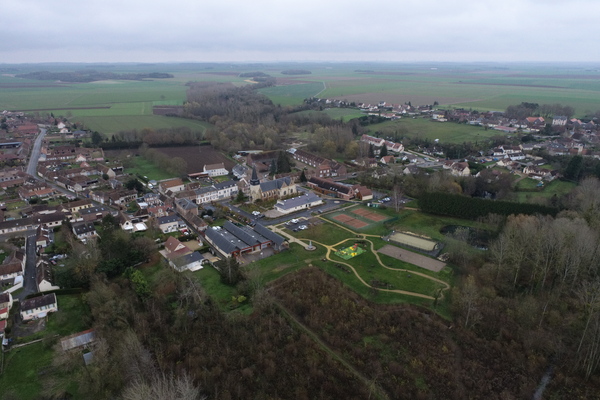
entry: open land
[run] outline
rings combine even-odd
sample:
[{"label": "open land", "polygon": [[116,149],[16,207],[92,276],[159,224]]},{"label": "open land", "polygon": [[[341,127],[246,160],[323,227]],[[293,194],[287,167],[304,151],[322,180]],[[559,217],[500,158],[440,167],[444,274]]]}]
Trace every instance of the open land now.
[{"label": "open land", "polygon": [[377,251],[380,253],[385,254],[396,259],[405,261],[407,262],[432,271],[438,272],[442,270],[447,264],[429,257],[424,256],[398,247],[390,245],[387,245]]}]

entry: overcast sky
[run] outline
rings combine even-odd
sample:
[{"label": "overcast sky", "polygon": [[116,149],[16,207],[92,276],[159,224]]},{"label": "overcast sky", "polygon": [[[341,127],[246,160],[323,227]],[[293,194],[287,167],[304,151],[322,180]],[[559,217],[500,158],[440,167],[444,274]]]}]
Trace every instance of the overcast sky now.
[{"label": "overcast sky", "polygon": [[222,0],[218,1],[186,0],[151,1],[144,0],[3,0],[0,6],[0,63],[43,62],[120,62],[221,61],[536,61],[583,61],[600,62],[598,49],[600,0],[494,0],[463,1],[447,0],[345,1],[335,0]]}]

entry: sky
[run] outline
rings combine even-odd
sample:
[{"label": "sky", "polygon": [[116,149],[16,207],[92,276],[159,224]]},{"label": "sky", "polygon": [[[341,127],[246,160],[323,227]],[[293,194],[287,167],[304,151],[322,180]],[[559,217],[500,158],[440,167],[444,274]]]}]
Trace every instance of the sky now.
[{"label": "sky", "polygon": [[223,62],[340,61],[397,62],[437,61],[460,62],[492,61],[501,62],[600,62],[597,40],[600,36],[600,1],[596,0],[397,0],[393,1],[319,0],[244,0],[175,0],[163,1],[129,0],[3,0],[0,11],[0,63],[71,62]]}]

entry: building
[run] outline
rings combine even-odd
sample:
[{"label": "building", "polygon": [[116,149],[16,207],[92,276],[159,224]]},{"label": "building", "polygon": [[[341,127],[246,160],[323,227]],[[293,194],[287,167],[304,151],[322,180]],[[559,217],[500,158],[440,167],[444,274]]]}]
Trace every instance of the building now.
[{"label": "building", "polygon": [[352,186],[339,183],[332,180],[323,178],[312,177],[308,180],[307,184],[311,189],[317,192],[330,196],[343,199],[344,200],[351,200],[354,196],[354,191],[352,190]]},{"label": "building", "polygon": [[225,168],[224,163],[220,163],[216,164],[212,164],[204,165],[203,170],[204,173],[208,174],[208,176],[212,178],[213,177],[227,175],[229,174],[229,171]]},{"label": "building", "polygon": [[88,239],[98,236],[93,222],[83,222],[77,222],[72,224],[72,230],[75,236],[80,240],[84,242]]},{"label": "building", "polygon": [[271,246],[279,250],[285,241],[283,237],[258,224],[253,228],[249,226],[239,227],[228,221],[221,228],[215,229],[215,227],[206,229],[205,234],[206,241],[214,247],[220,253],[226,257],[237,257],[246,253],[254,253]]},{"label": "building", "polygon": [[276,210],[283,214],[288,214],[297,211],[310,208],[324,203],[323,202],[322,199],[312,192],[307,193],[293,198],[283,200],[279,200],[275,205]]},{"label": "building", "polygon": [[173,192],[174,193],[184,190],[185,186],[183,182],[180,178],[174,178],[176,179],[171,179],[160,182],[158,186],[159,186],[159,191],[164,194],[165,194],[169,191]]},{"label": "building", "polygon": [[253,203],[259,200],[263,200],[278,199],[283,197],[290,196],[298,192],[295,184],[290,177],[285,177],[263,182],[259,181],[255,165],[252,172],[252,177],[249,183],[250,185],[250,198]]},{"label": "building", "polygon": [[156,218],[159,229],[164,233],[175,232],[181,227],[185,226],[185,225],[179,216],[175,215],[169,215],[165,216]]},{"label": "building", "polygon": [[24,300],[21,303],[21,315],[23,322],[46,317],[48,313],[58,311],[58,306],[56,296],[53,292],[49,294]]},{"label": "building", "polygon": [[44,260],[40,260],[37,264],[36,271],[36,281],[38,288],[38,292],[45,292],[60,289],[60,287],[53,284],[54,281],[52,271],[52,267],[48,262]]}]

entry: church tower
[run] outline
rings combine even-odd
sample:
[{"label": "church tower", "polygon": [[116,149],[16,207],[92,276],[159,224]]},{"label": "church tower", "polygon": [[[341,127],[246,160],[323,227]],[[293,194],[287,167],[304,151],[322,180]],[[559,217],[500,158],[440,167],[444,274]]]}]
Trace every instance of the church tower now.
[{"label": "church tower", "polygon": [[250,195],[252,202],[262,199],[262,193],[260,187],[260,181],[257,174],[256,167],[257,166],[253,165],[252,175],[249,184],[250,182]]}]

